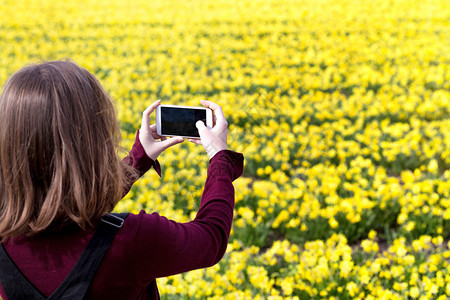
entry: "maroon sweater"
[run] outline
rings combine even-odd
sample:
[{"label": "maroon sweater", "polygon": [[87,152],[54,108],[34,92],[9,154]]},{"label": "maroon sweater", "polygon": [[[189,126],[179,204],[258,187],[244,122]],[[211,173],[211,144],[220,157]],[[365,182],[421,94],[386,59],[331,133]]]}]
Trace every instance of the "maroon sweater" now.
[{"label": "maroon sweater", "polygon": [[[87,295],[88,299],[158,299],[155,278],[172,275],[216,264],[224,255],[227,245],[232,223],[234,204],[234,188],[231,182],[243,173],[243,155],[229,150],[224,150],[219,152],[211,159],[199,210],[195,219],[188,223],[177,223],[155,213],[149,214],[142,210],[138,215],[130,214],[119,231],[98,270]],[[93,231],[86,232],[74,227],[59,233],[50,233],[33,238],[20,237],[9,239],[3,243],[6,251],[21,271],[36,288],[48,297],[55,291],[73,267],[93,235]],[[159,163],[149,159],[137,138],[132,150],[125,161],[134,166],[142,175],[153,166],[160,175]],[[0,285],[0,297],[6,298]]]}]

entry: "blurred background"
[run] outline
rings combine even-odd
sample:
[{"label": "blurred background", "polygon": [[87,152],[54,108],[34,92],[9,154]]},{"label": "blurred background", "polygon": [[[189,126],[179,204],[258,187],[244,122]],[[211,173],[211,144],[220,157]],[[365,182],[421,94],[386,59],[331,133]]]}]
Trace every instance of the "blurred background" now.
[{"label": "blurred background", "polygon": [[[201,99],[209,99],[222,105],[229,124],[229,149],[245,153],[245,175],[235,181],[236,201],[234,225],[227,253],[222,261],[214,267],[158,280],[162,299],[445,299],[450,298],[450,225],[450,2],[442,0],[417,1],[397,0],[350,1],[312,0],[204,0],[134,0],[0,1],[0,82],[25,65],[45,60],[71,59],[94,74],[114,99],[122,131],[123,156],[131,147],[144,109],[159,98],[165,104],[198,105]],[[154,211],[181,222],[193,219],[201,197],[208,161],[203,148],[186,142],[163,153],[159,159],[163,169],[162,179],[150,171],[116,207],[117,211]]]}]

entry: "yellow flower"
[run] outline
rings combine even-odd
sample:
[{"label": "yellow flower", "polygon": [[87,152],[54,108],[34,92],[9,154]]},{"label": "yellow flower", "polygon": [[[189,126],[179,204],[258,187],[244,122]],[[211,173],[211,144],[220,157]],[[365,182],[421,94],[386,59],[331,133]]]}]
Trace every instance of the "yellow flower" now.
[{"label": "yellow flower", "polygon": [[340,276],[344,278],[347,278],[350,274],[352,271],[353,266],[353,262],[346,260],[345,260],[340,263]]},{"label": "yellow flower", "polygon": [[413,298],[418,298],[420,294],[420,291],[418,287],[414,286],[415,287],[411,287],[409,291],[410,296]]},{"label": "yellow flower", "polygon": [[332,218],[330,218],[328,222],[329,222],[330,227],[333,229],[337,228],[339,224],[333,216]]},{"label": "yellow flower", "polygon": [[431,173],[436,173],[438,169],[438,164],[436,160],[435,159],[431,159],[433,160],[430,160],[429,165],[428,163],[427,170]]},{"label": "yellow flower", "polygon": [[272,225],[273,228],[277,228],[281,225],[280,224],[289,219],[289,214],[287,210],[282,210],[279,214],[275,219]]},{"label": "yellow flower", "polygon": [[415,223],[414,221],[410,221],[406,224],[405,229],[407,231],[412,231],[415,227]]},{"label": "yellow flower", "polygon": [[353,297],[356,295],[359,290],[359,289],[356,283],[352,281],[348,283],[347,284],[346,288],[349,293],[350,296]]}]

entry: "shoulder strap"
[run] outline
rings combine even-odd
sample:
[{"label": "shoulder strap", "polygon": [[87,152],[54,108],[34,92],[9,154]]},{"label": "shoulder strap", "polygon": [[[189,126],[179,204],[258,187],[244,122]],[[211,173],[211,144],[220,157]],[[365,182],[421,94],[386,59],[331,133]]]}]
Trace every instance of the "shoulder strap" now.
[{"label": "shoulder strap", "polygon": [[44,300],[46,299],[19,270],[9,256],[4,248],[3,244],[0,244],[0,281],[2,288],[8,299],[16,300],[35,299]]},{"label": "shoulder strap", "polygon": [[[98,269],[118,230],[122,227],[124,220],[129,214],[107,214],[103,216],[93,236],[82,254],[69,274],[58,288],[48,299],[83,299]],[[26,278],[15,265],[9,257],[4,249],[3,245],[0,246],[0,280],[3,289],[8,299],[46,299]]]}]

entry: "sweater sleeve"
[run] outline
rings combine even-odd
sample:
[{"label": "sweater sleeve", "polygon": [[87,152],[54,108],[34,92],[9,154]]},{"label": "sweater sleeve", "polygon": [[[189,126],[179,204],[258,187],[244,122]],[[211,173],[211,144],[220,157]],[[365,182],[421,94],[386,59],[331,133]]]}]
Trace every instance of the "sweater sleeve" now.
[{"label": "sweater sleeve", "polygon": [[208,169],[207,178],[202,196],[199,210],[194,220],[187,223],[177,223],[155,213],[147,214],[142,210],[139,215],[139,223],[134,244],[138,253],[136,257],[136,268],[138,280],[151,280],[155,278],[167,276],[214,265],[222,258],[226,250],[232,223],[235,191],[232,182],[243,173],[243,155],[229,150],[222,150],[211,159]]},{"label": "sweater sleeve", "polygon": [[153,160],[149,157],[147,155],[139,139],[139,129],[136,135],[136,138],[131,150],[128,155],[121,161],[125,164],[131,166],[136,170],[137,174],[129,174],[129,177],[136,180],[129,180],[129,186],[124,187],[123,196],[124,196],[128,193],[135,181],[145,174],[152,166],[160,177],[161,175],[161,168],[158,160]]}]

